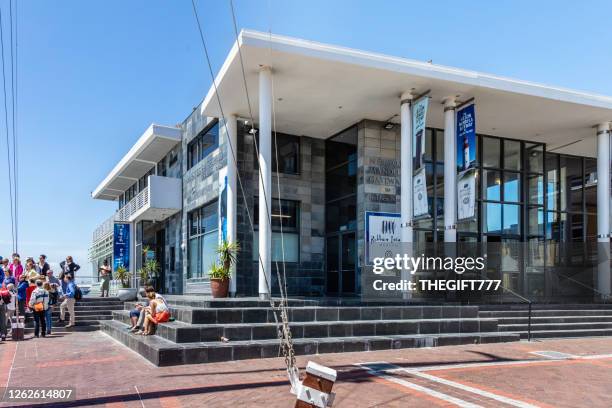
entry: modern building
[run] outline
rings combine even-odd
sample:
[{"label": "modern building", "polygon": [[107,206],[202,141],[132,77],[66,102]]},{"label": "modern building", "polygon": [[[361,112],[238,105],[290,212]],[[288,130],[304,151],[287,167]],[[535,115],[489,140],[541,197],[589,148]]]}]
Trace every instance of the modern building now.
[{"label": "modern building", "polygon": [[[242,248],[230,291],[238,295],[268,295],[268,281],[277,292],[276,268],[286,275],[288,295],[323,296],[353,296],[361,294],[360,279],[369,267],[365,254],[369,235],[366,214],[385,214],[398,220],[393,224],[404,242],[505,244],[500,254],[488,256],[487,276],[498,276],[508,288],[533,300],[581,299],[610,293],[610,122],[612,118],[612,98],[476,72],[265,33],[242,30],[202,103],[177,127],[151,125],[93,192],[92,198],[117,201],[118,206],[111,222],[130,224],[129,267],[135,272],[147,257],[155,257],[163,267],[160,286],[166,293],[209,293],[208,267],[216,260],[215,248],[220,239],[238,240]],[[458,164],[457,111],[470,104],[475,107],[476,136],[473,143],[474,200],[472,217],[457,221]],[[413,183],[421,170],[426,187],[425,211],[414,218]],[[413,111],[418,101],[427,98],[425,134],[414,135]],[[606,260],[597,257],[597,243],[607,249]],[[94,234],[93,249],[110,235]],[[424,137],[423,145],[412,142],[417,137]]]}]

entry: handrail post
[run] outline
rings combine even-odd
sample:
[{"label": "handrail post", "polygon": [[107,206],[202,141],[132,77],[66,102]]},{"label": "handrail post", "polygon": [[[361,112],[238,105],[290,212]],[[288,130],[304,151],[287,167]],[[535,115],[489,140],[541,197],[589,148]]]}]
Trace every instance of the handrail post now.
[{"label": "handrail post", "polygon": [[530,343],[531,339],[531,325],[532,307],[532,303],[530,300],[528,303],[528,340]]}]

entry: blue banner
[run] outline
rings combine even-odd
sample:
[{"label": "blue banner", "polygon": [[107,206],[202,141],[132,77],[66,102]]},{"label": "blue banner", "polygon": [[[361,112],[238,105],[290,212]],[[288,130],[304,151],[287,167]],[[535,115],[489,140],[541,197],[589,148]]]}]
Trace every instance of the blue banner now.
[{"label": "blue banner", "polygon": [[113,240],[113,270],[115,270],[121,266],[129,270],[130,264],[130,224],[125,224],[115,223],[114,225]]},{"label": "blue banner", "polygon": [[456,124],[457,146],[457,165],[461,172],[468,169],[476,163],[476,131],[475,106],[474,104],[470,104],[457,112]]},{"label": "blue banner", "polygon": [[227,176],[223,176],[223,182],[221,185],[221,190],[219,193],[219,228],[221,232],[221,242],[227,241]]}]

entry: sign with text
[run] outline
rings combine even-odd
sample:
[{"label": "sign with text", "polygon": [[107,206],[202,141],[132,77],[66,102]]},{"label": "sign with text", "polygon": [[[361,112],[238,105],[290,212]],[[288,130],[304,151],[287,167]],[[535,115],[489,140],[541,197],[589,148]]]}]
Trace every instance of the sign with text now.
[{"label": "sign with text", "polygon": [[475,184],[476,174],[476,170],[470,170],[465,172],[458,177],[457,188],[458,199],[457,218],[459,220],[465,220],[475,218],[476,194],[476,189]]},{"label": "sign with text", "polygon": [[412,107],[412,124],[413,146],[413,158],[416,169],[420,169],[423,165],[423,161],[425,152],[426,140],[426,125],[429,96],[424,96],[414,103]]},{"label": "sign with text", "polygon": [[425,167],[417,171],[413,179],[413,215],[415,218],[429,215],[428,197],[427,195],[426,178]]},{"label": "sign with text", "polygon": [[114,223],[113,240],[113,269],[115,270],[121,266],[129,270],[130,266],[130,224]]},{"label": "sign with text", "polygon": [[366,264],[371,265],[369,246],[374,243],[381,243],[400,242],[401,240],[400,221],[400,213],[372,212],[367,211],[365,215],[366,256]]},{"label": "sign with text", "polygon": [[457,147],[457,166],[462,170],[466,170],[476,162],[476,129],[475,106],[473,103],[457,111],[456,123]]}]

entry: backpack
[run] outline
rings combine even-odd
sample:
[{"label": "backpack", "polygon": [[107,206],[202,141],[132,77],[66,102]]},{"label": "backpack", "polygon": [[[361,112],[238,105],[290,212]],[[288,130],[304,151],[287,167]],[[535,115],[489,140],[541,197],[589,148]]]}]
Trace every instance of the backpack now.
[{"label": "backpack", "polygon": [[74,297],[76,301],[81,300],[83,296],[82,293],[81,289],[77,286],[75,284],[75,295]]},{"label": "backpack", "polygon": [[0,291],[0,297],[3,303],[6,304],[10,304],[11,302],[11,295],[8,289],[3,289],[1,290]]}]

